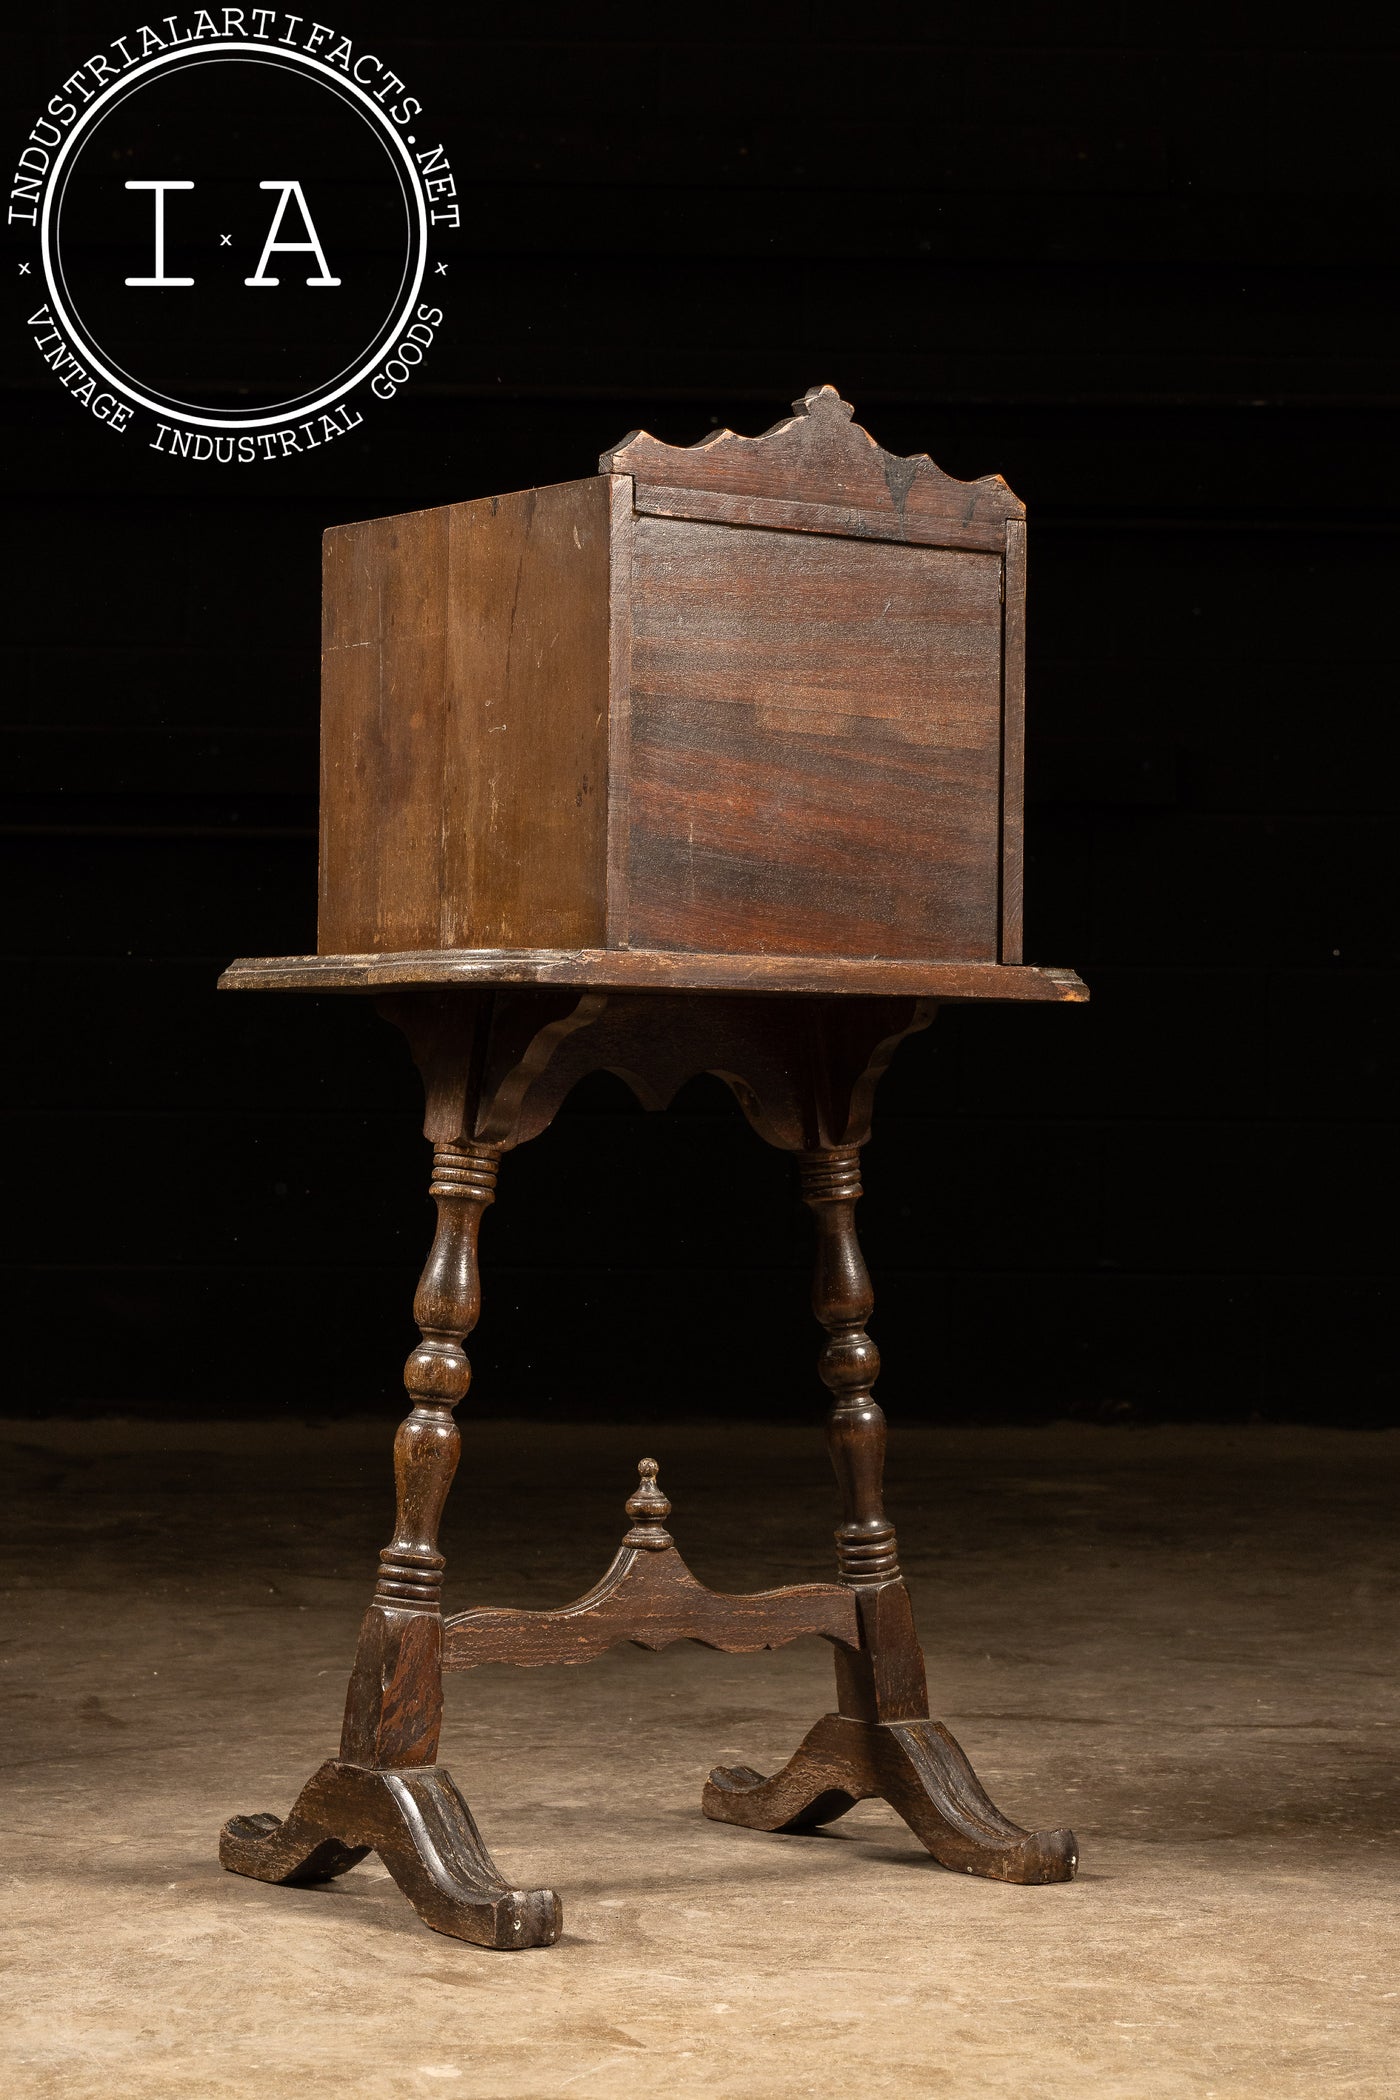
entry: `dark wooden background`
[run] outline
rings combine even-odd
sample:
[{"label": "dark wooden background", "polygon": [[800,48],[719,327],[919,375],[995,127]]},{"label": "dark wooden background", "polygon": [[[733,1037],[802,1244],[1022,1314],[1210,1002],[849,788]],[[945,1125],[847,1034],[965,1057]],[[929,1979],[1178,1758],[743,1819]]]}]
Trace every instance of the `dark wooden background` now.
[{"label": "dark wooden background", "polygon": [[[1030,506],[1028,959],[1078,966],[1095,995],[1088,1010],[952,1012],[906,1049],[885,1088],[863,1210],[890,1414],[936,1419],[1090,1416],[1395,1420],[1391,1340],[1396,579],[1395,49],[1355,29],[1295,44],[1281,10],[1144,6],[983,7],[922,4],[334,9],[409,81],[466,180],[438,347],[404,398],[313,459],[217,470],[166,462],[95,426],[44,373],[15,312],[5,340],[7,515],[3,797],[6,975],[6,1407],[238,1413],[396,1410],[412,1283],[429,1229],[413,1079],[396,1038],[356,1003],[213,995],[228,957],[313,947],[319,534],[326,524],[579,475],[632,425],[687,443],[720,421],[756,432],[812,382],[836,382],[882,442],[968,476],[999,468]],[[470,1412],[816,1415],[804,1226],[783,1159],[759,1146],[714,1083],[698,1082],[669,1117],[644,1119],[603,1079],[508,1167],[484,1236],[488,1287]],[[131,22],[84,5],[5,47],[7,133],[14,145],[72,66]]]}]

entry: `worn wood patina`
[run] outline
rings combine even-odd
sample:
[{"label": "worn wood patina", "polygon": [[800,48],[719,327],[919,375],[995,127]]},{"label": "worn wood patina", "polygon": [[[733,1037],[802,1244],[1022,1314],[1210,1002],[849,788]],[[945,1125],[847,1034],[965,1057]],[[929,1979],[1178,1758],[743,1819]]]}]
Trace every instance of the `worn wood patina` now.
[{"label": "worn wood patina", "polygon": [[[410,1408],[395,1440],[396,1515],[351,1672],[340,1751],[310,1779],[287,1817],[235,1816],[220,1842],[229,1869],[277,1883],[327,1879],[376,1849],[427,1925],[496,1949],[550,1944],[561,1931],[559,1898],[503,1879],[438,1754],[444,1670],[588,1662],[623,1640],[654,1650],[683,1639],[742,1654],[817,1635],[833,1648],[837,1703],[771,1779],[743,1766],[715,1769],[702,1793],[707,1817],[769,1831],[807,1830],[881,1795],[943,1866],[1007,1882],[1068,1880],[1079,1858],[1071,1831],[1024,1832],[991,1804],[958,1744],[930,1714],[924,1662],[883,1496],[885,1421],[874,1395],[873,1295],[854,1221],[876,1088],[897,1048],[951,1000],[1079,1002],[1088,995],[1073,971],[1025,965],[1020,954],[1025,510],[997,476],[966,484],[876,446],[832,388],[815,388],[762,438],[722,431],[689,449],[631,433],[591,480],[340,528],[326,536],[320,954],[238,961],[220,979],[226,990],[327,990],[371,996],[408,1039],[423,1080],[437,1228],[414,1303],[420,1338],[404,1370]],[[552,1610],[477,1608],[444,1617],[439,1525],[460,1452],[456,1411],[472,1383],[466,1344],[480,1311],[479,1233],[506,1155],[544,1130],[579,1079],[613,1071],[653,1110],[701,1071],[721,1077],[762,1140],[793,1155],[817,1237],[812,1306],[822,1329],[828,1444],[841,1501],[834,1582],[728,1595],[699,1584],[676,1549],[655,1461],[644,1458],[619,1554],[592,1589]]]}]

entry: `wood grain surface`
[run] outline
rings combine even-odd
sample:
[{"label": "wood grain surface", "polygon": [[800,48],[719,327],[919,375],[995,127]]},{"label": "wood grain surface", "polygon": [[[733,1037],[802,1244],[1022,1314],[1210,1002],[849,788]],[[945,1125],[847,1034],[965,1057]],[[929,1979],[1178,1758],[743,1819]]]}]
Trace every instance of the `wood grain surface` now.
[{"label": "wood grain surface", "polygon": [[1089,990],[1075,972],[1066,968],[803,956],[746,956],[601,949],[427,950],[398,953],[242,958],[231,963],[218,979],[220,989],[375,992],[417,986],[533,984],[642,990],[728,990],[872,996],[903,994],[941,999],[1043,1000],[1074,1003],[1088,1001]]},{"label": "wood grain surface", "polygon": [[908,531],[893,511],[871,511],[835,503],[651,484],[638,480],[634,486],[633,506],[638,515],[666,516],[742,526],[811,533],[837,537],[894,541],[898,543],[975,549],[1000,555],[1003,550],[1007,527],[1000,522],[964,521],[951,517]]},{"label": "wood grain surface", "polygon": [[[361,1631],[346,1697],[340,1756],[314,1773],[284,1821],[265,1813],[229,1821],[219,1851],[230,1870],[277,1882],[333,1877],[374,1846],[428,1925],[494,1947],[548,1944],[561,1927],[552,1890],[512,1891],[499,1875],[450,1776],[437,1765],[444,1671],[495,1662],[531,1666],[588,1662],[623,1641],[654,1650],[681,1640],[742,1654],[818,1634],[832,1645],[839,1713],[825,1717],[772,1780],[744,1765],[714,1771],[702,1802],[711,1818],[767,1830],[811,1828],[871,1794],[884,1794],[944,1866],[1022,1883],[1070,1878],[1079,1858],[1071,1832],[1027,1833],[1000,1816],[951,1736],[930,1718],[925,1668],[884,1495],[885,1416],[872,1394],[880,1357],[867,1329],[875,1300],[854,1221],[876,1085],[902,1040],[930,1023],[935,1002],[909,996],[862,999],[480,983],[445,987],[421,981],[385,996],[381,1009],[404,1030],[423,1078],[437,1226],[413,1303],[420,1337],[404,1368],[410,1407],[395,1440],[396,1518]],[[801,1192],[817,1226],[811,1306],[824,1333],[819,1373],[831,1396],[827,1441],[841,1496],[836,1582],[721,1594],[698,1582],[676,1550],[654,1459],[642,1459],[621,1547],[599,1583],[558,1608],[476,1607],[444,1619],[439,1526],[461,1447],[454,1413],[472,1383],[466,1347],[482,1304],[478,1236],[504,1154],[545,1130],[577,1079],[599,1068],[623,1077],[647,1107],[662,1108],[690,1073],[715,1071],[762,1138],[797,1155]],[[983,966],[992,976],[1035,975]]]},{"label": "wood grain surface", "polygon": [[325,537],[319,949],[323,955],[454,949],[591,947],[969,963],[1020,960],[1024,508],[996,476],[958,483],[922,455],[902,459],[875,444],[831,387],[817,388],[762,437],[721,432],[690,448],[633,434],[591,479],[336,528]]},{"label": "wood grain surface", "polygon": [[449,640],[447,606],[449,510],[439,509],[331,529],[323,539],[319,907],[318,944],[324,953],[348,946],[389,949],[439,940],[443,864],[442,794],[448,765]]},{"label": "wood grain surface", "polygon": [[609,571],[614,503],[627,497],[629,485],[594,479],[336,528],[324,536],[321,832],[319,945],[322,952],[496,943],[553,946],[604,938],[608,753]]},{"label": "wood grain surface", "polygon": [[562,1928],[562,1908],[554,1890],[514,1888],[499,1872],[455,1783],[442,1767],[373,1770],[331,1759],[309,1778],[285,1819],[266,1812],[232,1817],[221,1831],[219,1857],[227,1871],[282,1885],[313,1884],[337,1877],[375,1850],[424,1923],[433,1930],[476,1945],[506,1951],[554,1944]]},{"label": "wood grain surface", "polygon": [[1004,964],[1021,964],[1023,952],[1025,717],[1025,657],[1026,531],[1024,523],[1012,520],[1007,524],[1004,578],[1002,698],[1001,922],[1000,959]]},{"label": "wood grain surface", "polygon": [[658,1462],[647,1457],[639,1462],[640,1485],[625,1505],[634,1522],[604,1576],[584,1596],[553,1610],[475,1607],[444,1620],[442,1668],[463,1671],[491,1661],[527,1667],[586,1663],[624,1642],[654,1652],[684,1640],[727,1653],[753,1653],[782,1646],[806,1635],[820,1635],[855,1649],[860,1641],[860,1618],[854,1591],[841,1583],[801,1584],[760,1592],[716,1593],[699,1582],[686,1565],[664,1523],[672,1506],[657,1484]]},{"label": "wood grain surface", "polygon": [[1031,1833],[1004,1816],[985,1792],[959,1743],[942,1724],[927,1718],[906,1722],[867,1723],[836,1713],[820,1719],[785,1767],[769,1779],[747,1766],[714,1769],[702,1795],[702,1811],[712,1819],[761,1830],[801,1833],[835,1821],[863,1798],[882,1797],[892,1805],[939,1864],[952,1871],[1019,1885],[1041,1886],[1074,1880],[1080,1863],[1077,1839],[1067,1826]]},{"label": "wood grain surface", "polygon": [[633,946],[777,953],[996,960],[1001,754],[1001,563],[993,556],[642,516],[634,524],[628,940]]},{"label": "wood grain surface", "polygon": [[911,543],[968,544],[957,534],[985,533],[985,543],[999,547],[1006,520],[1024,516],[1024,507],[998,474],[963,483],[945,474],[926,454],[903,457],[886,452],[853,418],[853,411],[832,386],[818,386],[793,403],[793,413],[754,438],[719,429],[689,448],[668,445],[638,430],[600,457],[600,471],[631,475],[638,484],[797,504],[813,504],[854,513],[860,530]]}]

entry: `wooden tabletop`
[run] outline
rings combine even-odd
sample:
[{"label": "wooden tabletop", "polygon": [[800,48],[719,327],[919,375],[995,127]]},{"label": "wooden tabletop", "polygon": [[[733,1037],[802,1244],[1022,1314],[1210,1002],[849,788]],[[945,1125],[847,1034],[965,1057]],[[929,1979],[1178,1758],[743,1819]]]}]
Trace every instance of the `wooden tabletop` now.
[{"label": "wooden tabletop", "polygon": [[479,950],[418,951],[378,954],[243,958],[232,963],[219,978],[219,989],[371,993],[417,986],[550,985],[598,989],[798,993],[861,996],[909,995],[950,1000],[1052,1001],[1077,1003],[1088,1000],[1088,989],[1072,969],[983,963],[618,950]]}]

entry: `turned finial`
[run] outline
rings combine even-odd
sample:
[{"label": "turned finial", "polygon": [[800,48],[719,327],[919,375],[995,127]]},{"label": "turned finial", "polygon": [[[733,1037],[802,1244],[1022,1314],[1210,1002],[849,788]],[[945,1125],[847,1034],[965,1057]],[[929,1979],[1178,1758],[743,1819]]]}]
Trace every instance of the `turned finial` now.
[{"label": "turned finial", "polygon": [[673,1542],[664,1527],[664,1521],[673,1507],[657,1484],[658,1464],[650,1457],[641,1459],[638,1465],[640,1484],[625,1504],[626,1512],[634,1522],[623,1543],[657,1549],[670,1546]]}]

